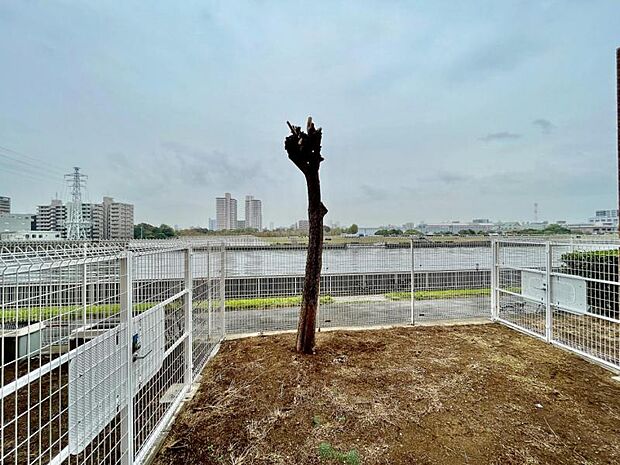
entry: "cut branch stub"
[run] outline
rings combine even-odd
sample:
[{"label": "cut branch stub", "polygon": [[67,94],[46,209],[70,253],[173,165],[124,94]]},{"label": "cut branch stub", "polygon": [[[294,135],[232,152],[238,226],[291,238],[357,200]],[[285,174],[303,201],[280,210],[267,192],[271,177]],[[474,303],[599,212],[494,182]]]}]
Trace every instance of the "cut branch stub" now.
[{"label": "cut branch stub", "polygon": [[305,174],[311,169],[318,170],[320,163],[324,160],[321,153],[322,128],[316,129],[311,117],[308,117],[307,131],[305,134],[299,126],[293,126],[287,121],[292,134],[285,138],[285,149],[290,160]]}]

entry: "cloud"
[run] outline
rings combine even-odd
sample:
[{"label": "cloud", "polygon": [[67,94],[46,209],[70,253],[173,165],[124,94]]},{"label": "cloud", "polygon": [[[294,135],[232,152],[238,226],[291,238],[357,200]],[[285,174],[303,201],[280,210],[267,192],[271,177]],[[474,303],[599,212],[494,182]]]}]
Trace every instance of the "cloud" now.
[{"label": "cloud", "polygon": [[509,32],[498,30],[481,39],[467,43],[457,59],[450,65],[448,76],[455,81],[467,81],[483,79],[487,79],[495,74],[511,72],[533,57],[542,52],[545,44],[532,38],[526,33],[520,30]]},{"label": "cloud", "polygon": [[495,141],[520,139],[523,136],[520,134],[503,131],[504,132],[491,133],[484,136],[479,139],[479,140],[487,142]]},{"label": "cloud", "polygon": [[379,201],[386,200],[389,196],[388,191],[382,188],[365,184],[361,186],[362,199],[365,201]]},{"label": "cloud", "polygon": [[458,173],[446,171],[442,171],[437,174],[437,179],[442,182],[446,184],[454,184],[459,182],[466,181],[468,177]]},{"label": "cloud", "polygon": [[555,125],[550,121],[546,119],[537,119],[532,122],[533,125],[538,127],[544,134],[549,134],[554,128],[555,130]]},{"label": "cloud", "polygon": [[158,154],[159,168],[157,172],[167,178],[171,172],[177,172],[180,179],[194,186],[211,186],[226,188],[231,185],[240,186],[245,186],[254,182],[269,180],[265,172],[258,163],[233,157],[228,154],[218,151],[207,151],[172,141],[166,141],[161,144],[163,152]]}]

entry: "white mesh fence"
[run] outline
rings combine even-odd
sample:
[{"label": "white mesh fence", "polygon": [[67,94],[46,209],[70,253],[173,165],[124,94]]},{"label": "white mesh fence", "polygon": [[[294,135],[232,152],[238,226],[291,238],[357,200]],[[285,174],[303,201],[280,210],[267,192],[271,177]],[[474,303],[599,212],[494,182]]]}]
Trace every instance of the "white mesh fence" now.
[{"label": "white mesh fence", "polygon": [[509,241],[501,240],[495,247],[495,271],[497,278],[494,306],[494,315],[499,321],[599,362],[613,369],[620,369],[620,322],[618,290],[619,286],[618,267],[618,242],[606,241],[588,242],[580,241],[563,242]]},{"label": "white mesh fence", "polygon": [[[0,293],[2,332],[0,379],[0,436],[2,464],[121,464],[143,463],[166,424],[172,417],[211,352],[223,337],[223,319],[220,312],[202,314],[202,307],[193,312],[191,298],[194,291],[199,297],[219,286],[215,280],[201,282],[204,263],[209,263],[210,247],[195,252],[184,242],[172,241],[165,244],[155,241],[129,245],[116,243],[86,244],[71,243],[30,245],[4,245],[0,247]],[[192,277],[197,270],[199,278]]]},{"label": "white mesh fence", "polygon": [[[228,240],[138,241],[91,244],[76,243],[0,245],[0,295],[2,330],[0,382],[0,464],[140,464],[153,452],[153,446],[222,339],[226,336],[296,329],[303,288],[306,253],[304,246],[269,244],[255,238]],[[620,367],[620,323],[618,311],[618,244],[599,242],[550,243],[533,240],[504,240],[495,242],[429,243],[418,241],[389,244],[335,244],[324,247],[318,328],[370,327],[492,317],[512,327],[544,339],[616,368]]]},{"label": "white mesh fence", "polygon": [[[360,244],[324,245],[317,328],[368,327],[429,322],[433,321],[490,317],[491,274],[490,267],[491,252],[488,241],[462,244],[443,244],[405,241],[401,243],[365,245]],[[306,250],[304,246],[288,245],[245,244],[238,242],[225,248],[225,313],[227,334],[260,333],[296,329],[304,281]]]}]

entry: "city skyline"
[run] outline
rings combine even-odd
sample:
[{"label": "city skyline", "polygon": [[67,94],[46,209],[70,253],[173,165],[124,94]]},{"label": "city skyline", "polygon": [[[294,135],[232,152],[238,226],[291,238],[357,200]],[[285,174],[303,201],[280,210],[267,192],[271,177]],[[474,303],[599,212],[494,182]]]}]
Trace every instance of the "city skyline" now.
[{"label": "city skyline", "polygon": [[236,198],[232,197],[232,193],[226,192],[223,197],[215,197],[215,219],[208,218],[208,228],[218,230],[228,230],[252,228],[253,229],[262,230],[262,200],[255,199],[253,195],[246,195],[244,203],[244,214],[242,220],[238,215],[238,203]]},{"label": "city skyline", "polygon": [[[616,206],[615,106],[614,55],[620,39],[618,2],[475,2],[459,5],[444,1],[426,5],[319,3],[307,15],[297,16],[294,6],[269,1],[240,8],[226,4],[153,5],[147,9],[123,4],[59,5],[19,2],[0,7],[0,59],[11,72],[0,75],[0,183],[2,194],[14,198],[14,211],[25,211],[62,188],[62,175],[73,165],[98,176],[90,181],[91,190],[136,204],[137,220],[154,224],[205,225],[213,196],[230,188],[254,193],[270,206],[266,221],[287,225],[306,214],[304,185],[284,154],[285,120],[304,121],[309,113],[324,130],[322,181],[329,222],[379,224],[415,218],[431,221],[478,216],[531,221],[533,202],[541,204],[541,218],[580,221],[596,210]],[[319,35],[312,26],[323,24]]]}]

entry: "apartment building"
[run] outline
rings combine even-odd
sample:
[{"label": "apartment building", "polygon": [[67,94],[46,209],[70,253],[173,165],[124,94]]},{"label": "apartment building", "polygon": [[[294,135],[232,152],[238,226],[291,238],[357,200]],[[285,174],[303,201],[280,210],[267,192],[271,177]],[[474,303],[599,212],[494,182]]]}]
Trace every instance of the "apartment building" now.
[{"label": "apartment building", "polygon": [[11,201],[10,197],[2,196],[0,196],[0,215],[7,214],[11,213]]},{"label": "apartment building", "polygon": [[262,230],[262,204],[261,200],[255,199],[250,195],[245,196],[245,228],[254,228],[258,230]]},{"label": "apartment building", "polygon": [[231,193],[225,193],[223,197],[216,197],[216,222],[217,230],[228,230],[237,229],[237,200],[231,197]]}]

